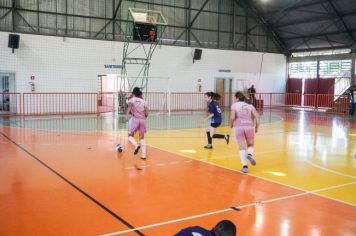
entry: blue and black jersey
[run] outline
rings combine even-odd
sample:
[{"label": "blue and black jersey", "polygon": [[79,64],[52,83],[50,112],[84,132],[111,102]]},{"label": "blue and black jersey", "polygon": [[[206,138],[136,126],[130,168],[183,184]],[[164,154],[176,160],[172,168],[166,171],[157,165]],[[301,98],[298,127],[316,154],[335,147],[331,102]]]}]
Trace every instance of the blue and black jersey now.
[{"label": "blue and black jersey", "polygon": [[190,227],[182,230],[178,233],[174,235],[177,236],[193,236],[197,235],[206,236],[214,236],[214,234],[212,232],[205,229],[199,226],[192,226],[194,227]]},{"label": "blue and black jersey", "polygon": [[209,115],[210,114],[214,114],[214,115],[211,119],[211,124],[221,124],[222,121],[221,110],[218,104],[215,100],[213,100],[209,103],[208,108]]}]

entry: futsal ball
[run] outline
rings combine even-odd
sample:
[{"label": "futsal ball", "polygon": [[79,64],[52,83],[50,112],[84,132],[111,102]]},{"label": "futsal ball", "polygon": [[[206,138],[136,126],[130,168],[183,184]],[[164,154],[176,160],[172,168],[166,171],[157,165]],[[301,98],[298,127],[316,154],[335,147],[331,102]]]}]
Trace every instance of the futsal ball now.
[{"label": "futsal ball", "polygon": [[124,148],[119,144],[117,144],[116,147],[116,151],[119,152],[123,152]]}]

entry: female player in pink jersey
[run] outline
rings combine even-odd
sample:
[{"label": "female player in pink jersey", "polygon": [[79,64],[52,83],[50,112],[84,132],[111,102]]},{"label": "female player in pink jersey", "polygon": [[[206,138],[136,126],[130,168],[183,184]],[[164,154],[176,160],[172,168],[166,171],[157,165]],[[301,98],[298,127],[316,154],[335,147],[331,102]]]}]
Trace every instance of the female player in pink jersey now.
[{"label": "female player in pink jersey", "polygon": [[256,110],[252,105],[245,103],[245,96],[240,92],[236,92],[235,97],[238,101],[231,105],[230,122],[230,127],[233,128],[234,126],[235,137],[240,149],[240,158],[243,166],[242,172],[247,174],[248,170],[247,159],[252,165],[256,165],[256,162],[253,157],[254,145],[254,139],[255,133],[257,133],[260,122],[259,115]]},{"label": "female player in pink jersey", "polygon": [[[147,130],[147,123],[148,109],[146,103],[142,98],[142,93],[139,87],[135,87],[132,93],[133,97],[129,99],[128,103],[128,107],[126,115],[127,120],[129,120],[129,114],[131,114],[129,129],[129,140],[135,147],[134,151],[134,155],[136,155],[141,147],[142,153],[141,159],[146,159],[146,147],[144,139],[144,135]],[[139,145],[133,136],[138,131],[139,133],[140,143]]]}]

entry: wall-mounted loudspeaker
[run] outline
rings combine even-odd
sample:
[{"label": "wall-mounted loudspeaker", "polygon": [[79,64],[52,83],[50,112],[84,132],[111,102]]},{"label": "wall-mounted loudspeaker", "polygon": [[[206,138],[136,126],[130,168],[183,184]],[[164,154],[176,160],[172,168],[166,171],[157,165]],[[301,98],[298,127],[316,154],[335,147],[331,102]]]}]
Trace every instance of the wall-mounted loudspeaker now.
[{"label": "wall-mounted loudspeaker", "polygon": [[20,35],[14,34],[9,34],[8,43],[8,47],[11,48],[12,48],[12,52],[14,53],[14,49],[18,49],[19,47],[19,45]]},{"label": "wall-mounted loudspeaker", "polygon": [[194,59],[196,60],[200,60],[201,58],[202,53],[202,49],[195,49],[194,54]]},{"label": "wall-mounted loudspeaker", "polygon": [[193,64],[195,60],[200,60],[201,58],[202,53],[202,49],[195,49],[193,59]]},{"label": "wall-mounted loudspeaker", "polygon": [[13,48],[18,49],[19,47],[19,42],[20,36],[15,34],[9,34],[8,42],[8,46],[9,48]]}]

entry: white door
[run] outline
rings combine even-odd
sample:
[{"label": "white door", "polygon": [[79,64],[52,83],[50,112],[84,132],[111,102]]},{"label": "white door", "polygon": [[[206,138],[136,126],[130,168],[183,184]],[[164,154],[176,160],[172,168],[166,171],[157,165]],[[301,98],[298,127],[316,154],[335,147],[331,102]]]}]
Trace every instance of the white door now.
[{"label": "white door", "polygon": [[6,73],[0,72],[0,111],[5,112],[12,112],[16,111],[17,101],[18,100],[17,95],[11,94],[15,92],[15,77],[13,73]]}]

